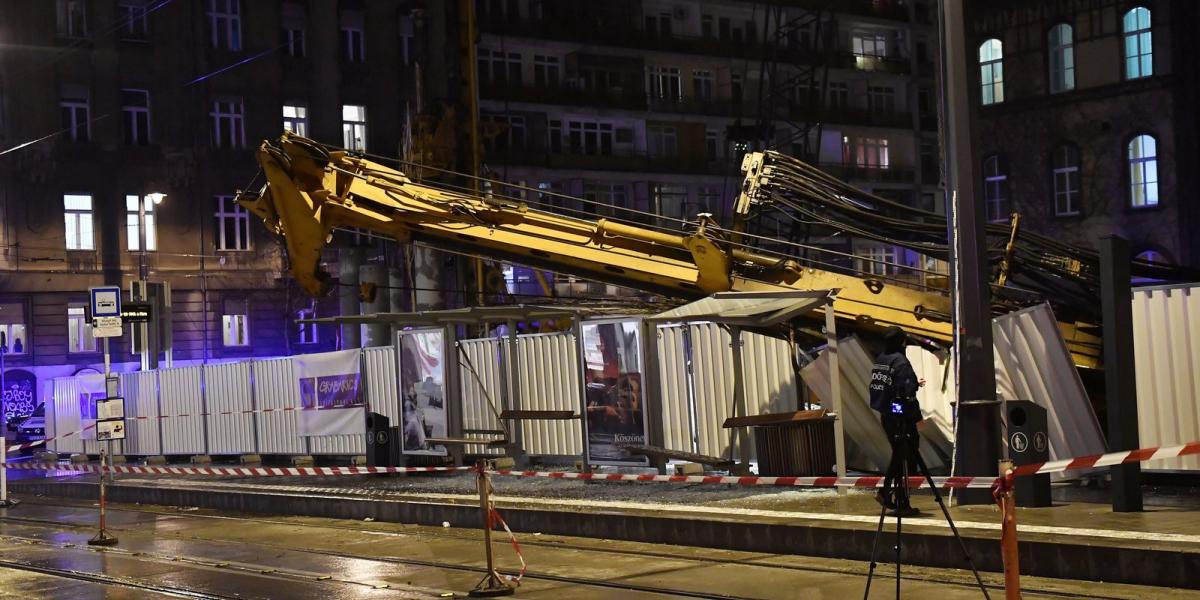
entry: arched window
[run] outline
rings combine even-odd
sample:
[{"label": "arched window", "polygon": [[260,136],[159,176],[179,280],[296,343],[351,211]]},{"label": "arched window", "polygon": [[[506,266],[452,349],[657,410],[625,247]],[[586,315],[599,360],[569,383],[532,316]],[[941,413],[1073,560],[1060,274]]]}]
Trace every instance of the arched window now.
[{"label": "arched window", "polygon": [[998,39],[993,38],[985,41],[979,48],[979,59],[981,72],[982,100],[982,105],[989,105],[1004,102],[1003,71],[1003,49],[1002,42]]},{"label": "arched window", "polygon": [[1050,93],[1056,93],[1071,90],[1075,88],[1075,70],[1073,48],[1073,29],[1071,25],[1064,23],[1060,23],[1051,28],[1048,35],[1049,79]]},{"label": "arched window", "polygon": [[1136,208],[1157,206],[1159,201],[1158,190],[1156,139],[1152,136],[1143,134],[1135,137],[1129,142],[1127,150],[1130,176],[1130,198],[1131,206]]},{"label": "arched window", "polygon": [[1124,14],[1123,21],[1125,68],[1125,79],[1133,79],[1151,76],[1153,72],[1153,60],[1151,22],[1151,12],[1145,7],[1135,7]]},{"label": "arched window", "polygon": [[984,193],[986,217],[989,222],[1005,222],[1009,215],[1007,192],[1007,176],[1004,172],[999,155],[991,155],[983,160]]},{"label": "arched window", "polygon": [[1136,255],[1135,259],[1146,262],[1167,264],[1169,262],[1161,252],[1152,249],[1143,251]]},{"label": "arched window", "polygon": [[1078,147],[1070,144],[1063,144],[1053,150],[1052,160],[1055,214],[1061,216],[1078,215],[1080,211],[1080,160]]}]

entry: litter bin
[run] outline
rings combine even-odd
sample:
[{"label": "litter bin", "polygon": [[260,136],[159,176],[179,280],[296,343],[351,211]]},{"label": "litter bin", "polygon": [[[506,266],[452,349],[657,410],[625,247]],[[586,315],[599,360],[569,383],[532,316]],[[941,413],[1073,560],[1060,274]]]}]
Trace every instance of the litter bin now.
[{"label": "litter bin", "polygon": [[783,423],[752,426],[759,472],[760,476],[821,476],[833,473],[836,461],[835,452],[833,417],[819,416],[808,419]]},{"label": "litter bin", "polygon": [[[1011,400],[1007,402],[1008,418],[1008,434],[1009,454],[1015,465],[1024,465],[1048,461],[1050,457],[1049,453],[1047,411],[1029,400]],[[1023,507],[1046,507],[1052,505],[1050,480],[1050,474],[1020,476],[1015,479],[1015,492],[1017,505]]]},{"label": "litter bin", "polygon": [[393,443],[388,417],[379,413],[369,412],[366,418],[366,454],[367,466],[374,467],[392,466],[391,462],[391,447]]}]

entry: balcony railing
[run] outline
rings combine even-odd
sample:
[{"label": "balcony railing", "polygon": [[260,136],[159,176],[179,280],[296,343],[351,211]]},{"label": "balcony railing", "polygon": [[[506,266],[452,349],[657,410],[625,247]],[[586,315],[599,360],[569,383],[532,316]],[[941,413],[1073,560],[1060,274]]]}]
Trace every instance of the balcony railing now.
[{"label": "balcony railing", "polygon": [[908,58],[900,57],[882,57],[871,55],[858,54],[851,52],[842,52],[837,55],[834,61],[835,66],[865,71],[901,74],[907,74],[911,72],[911,65]]},{"label": "balcony railing", "polygon": [[488,162],[562,169],[694,174],[722,174],[733,171],[733,164],[720,160],[711,160],[705,157],[676,156],[670,157],[649,156],[643,152],[615,152],[611,154],[589,154],[511,148],[487,151]]},{"label": "balcony railing", "polygon": [[562,84],[546,86],[485,84],[480,87],[480,98],[490,100],[501,100],[559,105],[603,105],[607,107],[637,110],[645,110],[647,106],[646,94],[640,90],[627,90],[615,88],[601,90],[580,88]]},{"label": "balcony railing", "polygon": [[815,115],[810,108],[802,104],[793,106],[791,110],[792,119],[815,116],[826,123],[844,124],[881,127],[912,129],[913,125],[911,113],[906,111],[881,111],[853,108],[823,106]]}]

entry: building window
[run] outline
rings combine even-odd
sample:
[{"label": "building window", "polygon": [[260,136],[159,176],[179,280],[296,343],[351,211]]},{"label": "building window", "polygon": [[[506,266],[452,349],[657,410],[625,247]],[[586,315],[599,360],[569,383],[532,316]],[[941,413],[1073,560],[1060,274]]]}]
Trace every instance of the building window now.
[{"label": "building window", "polygon": [[584,208],[588,212],[602,216],[612,216],[617,215],[620,209],[627,207],[627,193],[625,184],[604,183],[589,181],[584,183],[583,198],[589,201]]},{"label": "building window", "polygon": [[149,94],[147,90],[131,89],[122,89],[121,94],[123,107],[125,143],[131,145],[147,145],[150,141],[150,119]]},{"label": "building window", "polygon": [[649,67],[649,90],[652,98],[677,101],[682,99],[682,87],[679,67],[654,66]]},{"label": "building window", "polygon": [[832,109],[844,110],[848,106],[849,96],[849,88],[848,83],[842,82],[828,82],[829,106]]},{"label": "building window", "polygon": [[485,148],[491,151],[521,149],[525,148],[526,142],[526,124],[524,116],[514,115],[492,114],[483,116],[483,121],[495,128],[495,135],[484,140]]},{"label": "building window", "polygon": [[563,149],[562,144],[563,133],[562,132],[562,120],[548,120],[547,131],[547,140],[550,153],[561,153]]},{"label": "building window", "polygon": [[402,63],[407,66],[412,64],[414,58],[413,53],[414,49],[413,45],[414,41],[414,26],[412,17],[401,17],[399,23],[399,30],[401,59]]},{"label": "building window", "polygon": [[701,17],[701,32],[703,38],[710,39],[715,37],[714,17],[710,14],[703,14]]},{"label": "building window", "polygon": [[146,4],[145,0],[122,0],[118,6],[118,13],[120,30],[119,35],[122,40],[141,41],[146,39],[148,35],[148,25]]},{"label": "building window", "polygon": [[538,86],[558,86],[560,79],[560,59],[556,56],[534,55],[534,72],[535,84]]},{"label": "building window", "polygon": [[652,35],[672,36],[672,15],[668,12],[661,12],[656,15],[645,15],[646,32]]},{"label": "building window", "polygon": [[215,217],[216,230],[215,237],[216,250],[221,251],[245,251],[250,250],[251,244],[249,211],[235,201],[234,196],[222,195],[215,198],[217,206]]},{"label": "building window", "polygon": [[222,325],[223,333],[223,345],[227,347],[244,347],[250,344],[248,321],[248,301],[244,299],[225,299],[223,303]]},{"label": "building window", "polygon": [[705,130],[705,150],[706,158],[711,161],[719,159],[719,133],[715,130]]},{"label": "building window", "polygon": [[[656,183],[652,185],[652,193],[653,211],[664,218],[681,220],[685,218],[684,207],[688,200],[687,187],[682,185],[676,185]],[[679,224],[665,219],[661,221],[661,226],[677,229]]]},{"label": "building window", "polygon": [[288,2],[283,4],[282,8],[281,23],[283,31],[283,41],[290,56],[298,58],[306,57],[306,13],[304,5]]},{"label": "building window", "polygon": [[60,105],[63,127],[72,142],[86,142],[90,140],[90,116],[89,102],[86,97],[67,97],[60,100]]},{"label": "building window", "polygon": [[56,7],[57,34],[64,37],[78,38],[87,36],[87,25],[85,0],[57,0]]},{"label": "building window", "polygon": [[1130,180],[1131,204],[1134,208],[1153,207],[1159,204],[1158,189],[1156,139],[1149,135],[1138,135],[1129,142],[1127,151],[1129,164]]},{"label": "building window", "polygon": [[222,48],[232,51],[241,50],[240,4],[240,0],[208,0],[208,11],[212,48]]},{"label": "building window", "polygon": [[[305,323],[297,322],[298,332],[297,340],[298,344],[314,344],[318,343],[318,325],[315,323]],[[297,321],[313,320],[317,317],[315,305],[314,307],[298,310],[296,316]]]},{"label": "building window", "polygon": [[131,251],[140,251],[140,225],[144,225],[147,251],[157,251],[156,221],[154,210],[154,203],[148,199],[144,199],[145,211],[145,223],[139,223],[139,195],[126,195],[127,227],[127,249]]},{"label": "building window", "polygon": [[25,304],[17,302],[0,303],[0,334],[7,353],[12,354],[24,354],[28,351],[29,341],[27,334],[25,312]]},{"label": "building window", "polygon": [[852,36],[852,51],[861,64],[863,58],[873,61],[886,58],[887,54],[887,40],[885,35],[876,33],[857,33]]},{"label": "building window", "polygon": [[603,123],[580,121],[568,121],[568,135],[571,153],[578,154],[611,156],[613,152],[613,126],[609,123]]},{"label": "building window", "polygon": [[211,115],[213,122],[213,143],[215,147],[234,148],[245,148],[244,107],[241,98],[236,99],[214,100]]},{"label": "building window", "polygon": [[897,250],[895,246],[879,244],[863,244],[856,245],[854,250],[856,269],[859,273],[880,276],[892,275],[898,272]]},{"label": "building window", "polygon": [[1078,148],[1070,144],[1065,144],[1053,150],[1053,180],[1055,203],[1055,215],[1064,216],[1078,215],[1080,211],[1080,158]]},{"label": "building window", "polygon": [[1049,70],[1050,80],[1050,93],[1056,93],[1071,90],[1075,88],[1075,71],[1073,47],[1073,29],[1069,24],[1061,23],[1052,27],[1048,35]]},{"label": "building window", "polygon": [[302,105],[284,105],[282,110],[284,130],[300,136],[307,136],[307,118],[306,107]]},{"label": "building window", "polygon": [[479,48],[477,52],[477,65],[480,83],[502,86],[510,84],[515,87],[521,86],[523,81],[522,72],[522,57],[520,53],[514,52],[506,52],[484,48]]},{"label": "building window", "polygon": [[711,100],[713,97],[713,93],[715,78],[713,72],[708,70],[693,70],[693,79],[694,97],[698,100]]},{"label": "building window", "polygon": [[895,112],[895,91],[892,87],[884,86],[868,86],[868,102],[870,111],[874,113],[883,114],[891,114]]},{"label": "building window", "polygon": [[1136,7],[1125,13],[1123,19],[1125,70],[1125,79],[1133,79],[1151,76],[1153,72],[1153,57],[1151,23],[1151,12],[1143,7]]},{"label": "building window", "polygon": [[730,83],[731,103],[736,106],[742,102],[743,98],[743,74],[735,73],[730,75]]},{"label": "building window", "polygon": [[65,232],[66,250],[95,250],[93,224],[92,199],[91,195],[64,195]]},{"label": "building window", "polygon": [[875,138],[863,137],[851,138],[843,135],[843,162],[863,168],[878,169],[886,169],[890,168],[889,143],[886,138]]},{"label": "building window", "polygon": [[342,105],[342,111],[343,147],[349,150],[361,152],[365,152],[367,141],[366,108],[361,105]]},{"label": "building window", "polygon": [[85,304],[79,303],[71,303],[68,307],[68,337],[69,341],[68,352],[73,353],[96,352],[96,344],[91,325],[87,320]]},{"label": "building window", "polygon": [[979,47],[979,58],[981,73],[982,97],[982,105],[988,105],[1004,102],[1003,71],[1003,49],[1002,42],[998,39],[993,38],[986,41]]},{"label": "building window", "polygon": [[678,155],[678,150],[677,131],[675,127],[659,126],[647,126],[647,152],[649,157],[654,158],[674,157]]},{"label": "building window", "polygon": [[1007,195],[1007,176],[1003,171],[999,156],[993,155],[984,159],[983,165],[984,185],[984,194],[986,217],[989,222],[1005,222],[1009,215]]},{"label": "building window", "polygon": [[364,19],[362,12],[352,11],[344,11],[341,15],[341,39],[343,59],[349,62],[360,63],[365,61]]}]

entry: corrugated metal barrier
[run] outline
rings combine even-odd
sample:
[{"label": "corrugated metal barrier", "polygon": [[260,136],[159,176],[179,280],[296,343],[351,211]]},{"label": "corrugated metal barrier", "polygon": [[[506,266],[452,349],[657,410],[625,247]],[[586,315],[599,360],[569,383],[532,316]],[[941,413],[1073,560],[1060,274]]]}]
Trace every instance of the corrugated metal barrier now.
[{"label": "corrugated metal barrier", "polygon": [[[241,412],[254,410],[254,394],[252,384],[252,361],[204,366],[203,370],[205,387],[204,394],[209,415],[205,417],[208,453],[219,455],[256,453],[258,447],[254,423],[256,415]],[[230,412],[235,414],[218,414],[223,412]]]},{"label": "corrugated metal barrier", "polygon": [[151,371],[139,372],[123,373],[120,377],[122,391],[125,401],[125,412],[128,417],[148,417],[148,419],[126,419],[127,434],[124,451],[131,455],[162,455],[159,413],[157,372]]},{"label": "corrugated metal barrier", "polygon": [[[493,338],[465,340],[459,342],[460,358],[460,378],[464,437],[492,439],[497,436],[474,433],[470,431],[497,431],[504,430],[496,414],[504,409],[508,394],[503,376],[504,362],[500,350],[509,342]],[[503,448],[480,445],[467,445],[464,451],[470,454],[504,454]]]},{"label": "corrugated metal barrier", "polygon": [[[1180,444],[1200,439],[1200,285],[1135,289],[1133,296],[1133,324],[1139,428],[1139,445],[1143,447]],[[1154,462],[1147,465],[1150,469],[1200,470],[1200,455]]]},{"label": "corrugated metal barrier", "polygon": [[[581,383],[582,378],[578,357],[575,334],[571,333],[548,333],[517,336],[516,348],[517,396],[514,403],[514,409],[531,410],[568,410],[578,414],[582,412]],[[519,422],[523,449],[530,455],[559,455],[578,456],[583,452],[581,419],[568,420],[531,420]]]},{"label": "corrugated metal barrier", "polygon": [[[162,454],[167,455],[201,455],[207,453],[205,421],[196,415],[205,411],[203,380],[204,366],[188,366],[162,369],[158,370],[159,380],[159,403],[161,414],[173,417],[164,419],[161,426],[162,442]],[[188,417],[179,417],[175,415],[193,415]]]},{"label": "corrugated metal barrier", "polygon": [[[278,409],[299,406],[299,393],[291,359],[256,360],[254,367],[254,396],[258,409]],[[307,454],[307,439],[297,435],[296,422],[296,412],[262,412],[256,420],[258,450],[259,454],[277,454],[294,455]]]}]

